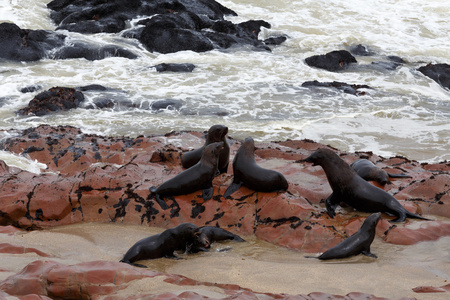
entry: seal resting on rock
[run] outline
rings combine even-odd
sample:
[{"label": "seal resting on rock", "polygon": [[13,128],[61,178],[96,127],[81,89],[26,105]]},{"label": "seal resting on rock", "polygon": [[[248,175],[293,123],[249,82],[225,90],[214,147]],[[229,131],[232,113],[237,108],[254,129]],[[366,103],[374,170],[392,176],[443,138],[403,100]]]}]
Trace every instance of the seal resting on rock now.
[{"label": "seal resting on rock", "polygon": [[232,240],[238,242],[244,242],[246,241],[239,236],[219,227],[211,226],[204,226],[199,229],[200,233],[199,239],[197,239],[189,250],[189,253],[196,253],[200,251],[207,251],[211,244],[217,241]]},{"label": "seal resting on rock", "polygon": [[[150,188],[150,191],[155,194],[156,199],[160,205],[164,206],[164,202],[159,196],[171,196],[188,194],[202,189],[203,191],[202,197],[205,201],[210,199],[213,194],[213,188],[212,181],[217,172],[219,155],[224,146],[224,142],[218,142],[207,145],[204,149],[200,161],[193,166],[165,182],[157,188],[154,186]],[[166,204],[164,208],[168,208]]]},{"label": "seal resting on rock", "polygon": [[367,217],[361,227],[357,232],[334,247],[328,250],[321,255],[317,257],[307,256],[305,257],[312,258],[317,258],[321,260],[337,259],[351,257],[359,254],[363,254],[370,257],[376,258],[378,257],[370,252],[370,246],[374,239],[376,227],[381,216],[380,212],[374,213]]},{"label": "seal resting on rock", "polygon": [[146,267],[146,266],[134,263],[135,261],[165,257],[170,258],[178,258],[173,252],[177,250],[182,251],[186,251],[188,245],[193,243],[195,239],[197,243],[201,243],[198,239],[200,232],[198,227],[190,223],[184,223],[173,228],[168,229],[159,234],[154,235],[143,239],[134,244],[126,253],[120,261],[140,267]]},{"label": "seal resting on rock", "polygon": [[233,168],[234,176],[232,184],[227,189],[223,197],[228,197],[236,191],[243,185],[256,191],[266,192],[283,191],[288,190],[288,182],[282,174],[276,171],[263,168],[257,165],[255,160],[254,153],[255,150],[254,141],[250,136],[244,140],[233,161]]},{"label": "seal resting on rock", "polygon": [[223,142],[224,146],[220,153],[219,160],[218,169],[221,174],[227,172],[229,161],[230,146],[229,145],[226,136],[228,132],[228,127],[221,125],[213,125],[208,131],[204,145],[200,148],[183,154],[182,159],[182,166],[185,168],[189,168],[196,164],[201,158],[204,148],[208,145],[212,143],[219,142]]},{"label": "seal resting on rock", "polygon": [[407,211],[394,197],[383,190],[369,183],[362,178],[343,160],[334,151],[324,148],[320,148],[313,153],[304,161],[322,166],[326,175],[333,192],[325,201],[328,214],[333,218],[335,215],[335,210],[338,205],[343,202],[360,211],[371,212],[384,212],[398,217],[392,222],[403,222],[408,217],[429,220],[420,216]]},{"label": "seal resting on rock", "polygon": [[390,183],[389,178],[411,178],[411,176],[404,174],[394,174],[388,173],[384,170],[375,166],[372,162],[366,159],[360,159],[349,165],[356,171],[358,175],[367,181],[374,181],[384,186],[385,184]]}]

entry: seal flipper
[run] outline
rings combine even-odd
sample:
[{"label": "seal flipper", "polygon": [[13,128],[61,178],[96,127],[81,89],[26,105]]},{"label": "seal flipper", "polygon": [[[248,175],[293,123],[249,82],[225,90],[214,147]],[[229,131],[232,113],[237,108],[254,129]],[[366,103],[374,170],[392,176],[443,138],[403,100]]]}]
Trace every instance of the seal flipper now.
[{"label": "seal flipper", "polygon": [[132,263],[128,261],[120,260],[119,262],[125,263],[136,267],[144,268],[148,268],[147,266],[140,264]]},{"label": "seal flipper", "polygon": [[334,194],[336,193],[332,193],[325,201],[327,211],[328,215],[332,218],[336,215],[335,210],[338,205],[339,205],[340,201],[336,195]]},{"label": "seal flipper", "polygon": [[204,189],[203,188],[202,196],[205,201],[211,199],[213,195],[213,192],[214,190],[212,186],[211,187]]},{"label": "seal flipper", "polygon": [[364,256],[365,255],[369,257],[376,258],[378,258],[378,257],[369,251],[363,251],[361,252]]},{"label": "seal flipper", "polygon": [[243,182],[237,183],[233,182],[227,189],[224,194],[224,198],[226,198],[231,195],[235,192],[241,187],[242,183]]},{"label": "seal flipper", "polygon": [[406,216],[412,218],[420,219],[430,221],[432,220],[429,219],[416,214],[412,213],[405,209],[406,211]]},{"label": "seal flipper", "polygon": [[412,176],[405,174],[397,174],[387,173],[390,178],[412,178]]},{"label": "seal flipper", "polygon": [[161,197],[157,194],[155,194],[155,199],[160,206],[163,210],[167,210],[169,208],[168,206],[164,200],[165,199],[159,198]]}]

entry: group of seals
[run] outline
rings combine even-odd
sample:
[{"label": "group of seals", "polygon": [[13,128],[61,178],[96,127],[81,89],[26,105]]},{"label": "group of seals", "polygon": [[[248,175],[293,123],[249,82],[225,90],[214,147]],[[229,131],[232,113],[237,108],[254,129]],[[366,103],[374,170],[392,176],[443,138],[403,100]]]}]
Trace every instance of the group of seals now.
[{"label": "group of seals", "polygon": [[189,253],[196,253],[200,251],[207,251],[213,242],[225,240],[233,240],[239,242],[245,242],[242,238],[221,228],[210,226],[199,227],[190,223],[184,223],[173,228],[165,230],[161,233],[142,239],[134,244],[126,253],[120,261],[129,264],[139,267],[147,267],[144,265],[135,263],[136,261],[166,257],[167,258],[178,258],[173,251],[181,251]]},{"label": "group of seals", "polygon": [[[390,174],[383,170],[376,167],[369,161],[365,159],[360,159],[349,165],[332,150],[326,148],[322,148],[317,150],[303,161],[322,166],[333,192],[325,201],[327,212],[332,219],[335,215],[335,210],[338,205],[343,202],[360,211],[373,213],[364,222],[358,232],[316,258],[323,260],[349,257],[361,253],[368,256],[376,258],[370,251],[370,246],[375,236],[375,229],[380,218],[382,212],[397,216],[392,222],[403,222],[408,217],[429,220],[425,218],[407,211],[392,195],[366,181],[371,180],[376,181],[383,185],[389,182],[388,177],[411,177],[404,174]],[[190,193],[202,189],[204,200],[208,200],[212,197],[213,191],[212,180],[216,175],[227,171],[230,149],[226,136],[228,128],[222,125],[213,125],[208,132],[205,144],[200,148],[184,154],[182,158],[182,166],[188,169],[167,181],[157,188],[152,186],[151,190],[156,196],[156,200],[161,201],[160,196],[170,196]],[[213,242],[228,239],[239,241],[245,241],[238,236],[218,227],[207,226],[199,228],[191,224],[183,224],[175,228],[137,242],[125,255],[121,261],[131,263],[141,259],[163,257],[174,257],[173,251],[182,250],[192,253],[207,250]],[[284,191],[288,189],[288,182],[282,174],[273,170],[265,169],[256,164],[254,153],[255,149],[254,140],[249,136],[242,143],[233,160],[233,181],[224,194],[225,199],[244,185],[254,190],[263,192]]]},{"label": "group of seals", "polygon": [[209,145],[213,143],[219,142],[223,142],[223,148],[220,152],[218,165],[218,169],[220,174],[227,172],[229,161],[230,147],[228,142],[226,136],[228,132],[228,127],[221,125],[213,125],[208,131],[204,145],[202,147],[186,153],[182,157],[181,163],[183,167],[187,169],[195,165],[201,159],[204,149]]},{"label": "group of seals", "polygon": [[359,176],[353,168],[352,168],[333,151],[325,148],[320,148],[313,153],[304,161],[322,166],[333,192],[325,201],[327,211],[330,217],[334,217],[336,207],[342,202],[360,211],[369,212],[384,212],[398,217],[391,222],[401,222],[405,221],[406,217],[429,220],[420,216],[407,211],[394,197],[383,190],[369,183]]},{"label": "group of seals", "polygon": [[135,264],[136,261],[147,259],[152,259],[164,257],[171,258],[176,258],[174,251],[178,250],[185,251],[187,250],[187,245],[192,244],[195,242],[200,243],[198,238],[201,234],[198,227],[190,223],[184,223],[174,228],[168,229],[161,233],[143,239],[134,244],[126,253],[120,262],[131,264],[140,267],[147,267],[143,265]]},{"label": "group of seals", "polygon": [[208,145],[203,149],[200,161],[199,161],[193,166],[165,182],[157,188],[155,186],[151,187],[150,191],[155,194],[156,200],[161,203],[161,199],[160,197],[186,194],[194,192],[198,190],[203,190],[202,196],[205,201],[211,199],[213,192],[213,188],[212,181],[217,173],[219,156],[224,146],[224,142],[217,142]]},{"label": "group of seals", "polygon": [[383,186],[388,183],[390,183],[389,178],[411,178],[411,176],[404,174],[395,174],[389,173],[382,169],[377,167],[370,161],[366,159],[359,159],[349,165],[356,171],[358,175],[367,181],[374,181],[378,183]]},{"label": "group of seals", "polygon": [[247,137],[242,143],[242,144],[235,156],[233,162],[233,171],[234,175],[232,184],[227,189],[224,195],[225,198],[229,196],[239,189],[243,185],[256,191],[267,192],[280,191],[284,191],[288,189],[288,183],[285,177],[280,173],[276,171],[263,168],[257,165],[255,159],[254,154],[255,148],[254,141],[251,137]]},{"label": "group of seals", "polygon": [[[205,201],[211,199],[213,192],[212,181],[215,175],[227,172],[229,162],[230,148],[226,136],[228,132],[228,127],[221,125],[214,125],[208,131],[205,143],[201,148],[185,153],[182,157],[182,165],[186,170],[160,185],[159,187],[154,186],[149,189],[155,196],[156,200],[164,207],[165,203],[161,197],[168,196],[173,196],[191,193],[201,189],[203,190],[202,196]],[[284,191],[288,189],[288,182],[282,174],[273,170],[265,169],[257,165],[254,156],[255,148],[253,138],[249,137],[244,140],[233,161],[233,167],[234,177],[233,182],[226,190],[224,197],[228,197],[243,185],[255,190],[263,192]]]}]

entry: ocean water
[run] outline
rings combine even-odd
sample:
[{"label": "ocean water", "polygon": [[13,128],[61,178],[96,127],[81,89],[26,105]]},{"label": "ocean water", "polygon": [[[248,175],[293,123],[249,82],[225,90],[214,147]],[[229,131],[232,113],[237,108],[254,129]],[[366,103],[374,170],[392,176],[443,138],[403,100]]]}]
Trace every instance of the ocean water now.
[{"label": "ocean water", "polygon": [[[283,34],[288,36],[287,41],[268,52],[242,48],[197,53],[186,51],[170,54],[149,53],[135,40],[123,38],[116,34],[85,35],[63,31],[69,37],[69,42],[78,40],[102,44],[117,44],[137,54],[138,59],[112,58],[96,61],[80,59],[60,60],[47,59],[29,63],[0,62],[0,129],[23,129],[44,124],[77,126],[85,132],[112,136],[123,135],[129,136],[163,134],[172,131],[194,130],[203,131],[215,124],[223,124],[229,127],[229,136],[239,140],[251,135],[256,142],[292,139],[309,139],[336,147],[345,151],[370,151],[386,157],[400,155],[423,162],[437,162],[450,159],[450,92],[417,71],[418,67],[431,63],[450,63],[450,3],[446,0],[378,0],[358,1],[352,0],[278,1],[256,0],[220,0],[219,2],[237,12],[239,16],[227,18],[234,22],[261,19],[268,21],[273,27],[261,31],[260,38]],[[114,90],[107,95],[133,102],[135,109],[88,109],[82,108],[41,117],[16,115],[16,111],[26,106],[36,93],[20,93],[22,87],[38,85],[44,90],[57,86],[76,87],[98,83]],[[55,26],[49,18],[48,0],[0,0],[0,21],[13,22],[22,28],[55,30]],[[345,49],[358,44],[367,45],[375,54],[369,57],[355,56],[359,64],[346,71],[336,73],[309,67],[303,62],[306,57],[331,51]],[[330,89],[313,89],[301,87],[302,83],[309,80],[346,82],[350,84],[365,84],[371,86],[362,97]],[[192,73],[158,73],[152,66],[160,63],[192,63],[197,66]],[[157,112],[146,109],[152,102],[166,99],[178,99],[184,104],[179,110],[165,110]],[[408,62],[395,70],[387,70],[370,67],[373,61],[387,61],[388,54],[398,56]],[[99,97],[94,93],[86,93],[87,105]],[[4,138],[8,133],[1,133],[0,138]]]}]

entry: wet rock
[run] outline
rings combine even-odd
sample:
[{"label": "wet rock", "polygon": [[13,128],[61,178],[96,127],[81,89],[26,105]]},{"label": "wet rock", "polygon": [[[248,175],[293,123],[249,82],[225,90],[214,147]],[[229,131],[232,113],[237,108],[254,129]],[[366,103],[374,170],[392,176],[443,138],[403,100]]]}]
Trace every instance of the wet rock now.
[{"label": "wet rock", "polygon": [[365,92],[360,90],[361,89],[372,89],[370,86],[366,85],[346,84],[348,83],[334,81],[332,82],[319,82],[316,80],[312,81],[303,82],[302,87],[324,87],[335,88],[349,94],[356,95],[365,95]]},{"label": "wet rock", "polygon": [[[131,224],[141,224],[169,228],[187,222],[200,226],[218,226],[238,235],[255,235],[259,238],[282,246],[309,252],[320,252],[330,248],[355,232],[367,215],[347,207],[339,209],[334,220],[326,214],[323,201],[330,195],[331,189],[322,169],[301,162],[315,150],[326,146],[308,140],[258,144],[254,155],[258,165],[283,173],[289,183],[289,190],[284,193],[263,193],[242,187],[226,200],[223,195],[233,179],[233,174],[221,174],[213,179],[214,194],[212,199],[204,202],[201,191],[174,197],[167,197],[164,204],[155,200],[150,191],[150,186],[157,186],[181,172],[181,154],[189,147],[197,148],[205,143],[200,133],[174,133],[163,136],[129,138],[125,137],[107,137],[85,134],[76,128],[68,126],[55,127],[43,125],[29,130],[10,132],[9,137],[0,141],[0,149],[18,154],[26,149],[30,158],[46,164],[49,172],[40,174],[29,173],[0,163],[0,224],[27,229],[43,228],[80,222],[117,222]],[[392,194],[410,211],[423,214],[432,220],[434,215],[450,218],[450,203],[449,190],[450,174],[446,163],[429,165],[422,164],[399,157],[384,159],[367,152],[355,154],[342,152],[341,157],[349,164],[363,156],[386,168],[400,168],[413,177],[394,181],[384,187],[387,192]],[[383,214],[383,221],[379,222],[377,235],[389,243],[410,244],[450,235],[449,220],[436,221],[409,220],[392,228],[388,220],[394,218]],[[231,143],[230,152],[232,156],[237,152],[240,143]],[[181,143],[185,149],[174,146],[170,141]]]},{"label": "wet rock", "polygon": [[8,243],[0,243],[0,253],[22,254],[29,253],[35,253],[40,256],[44,257],[48,257],[51,256],[37,249],[33,248],[24,248],[26,247],[12,245]]},{"label": "wet rock", "polygon": [[45,115],[52,112],[63,111],[79,107],[84,100],[84,95],[80,92],[72,88],[60,87],[55,87],[40,93],[33,98],[29,103],[27,107],[20,110],[17,112],[21,115],[33,115],[40,116]]},{"label": "wet rock", "polygon": [[350,53],[355,55],[362,56],[371,56],[375,54],[374,52],[370,50],[368,46],[360,44],[352,46],[349,49]]},{"label": "wet rock", "polygon": [[429,77],[435,81],[440,85],[445,88],[450,89],[450,65],[446,64],[430,64],[421,67],[417,70],[419,71],[425,75]]},{"label": "wet rock", "polygon": [[350,64],[358,62],[353,55],[349,52],[345,50],[339,50],[337,51],[333,51],[323,55],[316,55],[309,57],[305,59],[306,64],[312,67],[320,68],[326,70],[335,72],[344,70],[348,68]]},{"label": "wet rock", "polygon": [[38,85],[30,85],[32,86],[28,86],[20,89],[20,92],[23,93],[29,93],[38,91],[42,89],[42,86]]},{"label": "wet rock", "polygon": [[420,286],[412,289],[414,292],[419,293],[441,293],[450,292],[450,284],[448,284],[441,287],[424,286]]},{"label": "wet rock", "polygon": [[157,72],[191,72],[194,70],[195,66],[194,64],[186,63],[181,64],[169,63],[162,63],[155,66]]},{"label": "wet rock", "polygon": [[280,36],[270,37],[264,40],[264,43],[267,45],[279,45],[286,41],[287,40],[287,36],[283,35]]},{"label": "wet rock", "polygon": [[49,51],[58,47],[62,47],[64,45],[65,35],[57,34],[53,32],[44,30],[36,30],[20,29],[17,25],[10,23],[0,23],[0,59],[15,61],[36,61],[46,57]]},{"label": "wet rock", "polygon": [[151,109],[156,110],[168,109],[172,109],[179,110],[183,104],[182,101],[174,99],[165,99],[167,100],[162,100],[156,101],[151,104]]},{"label": "wet rock", "polygon": [[130,51],[114,45],[110,45],[99,47],[96,45],[79,42],[68,44],[65,43],[66,36],[46,30],[40,30],[20,29],[17,25],[9,23],[0,23],[0,59],[15,61],[37,61],[44,58],[61,59],[84,58],[90,60],[99,60],[108,57],[124,57],[132,59],[138,57]]},{"label": "wet rock", "polygon": [[106,3],[95,1],[63,1],[57,0],[49,3],[48,7],[53,11],[50,16],[55,23],[59,25],[57,29],[64,29],[84,33],[93,33],[104,32],[117,33],[124,30],[128,21],[139,16],[153,16],[152,18],[140,21],[137,25],[144,25],[144,28],[134,28],[124,33],[123,37],[136,38],[151,52],[168,53],[186,50],[198,52],[203,52],[215,49],[224,49],[237,45],[251,45],[258,49],[270,50],[263,42],[258,40],[258,35],[261,26],[271,27],[266,21],[252,20],[238,24],[224,20],[224,16],[238,14],[213,0],[207,1],[194,1],[182,0],[174,2],[169,0],[147,1],[133,1],[125,4],[121,1],[110,1]]}]

